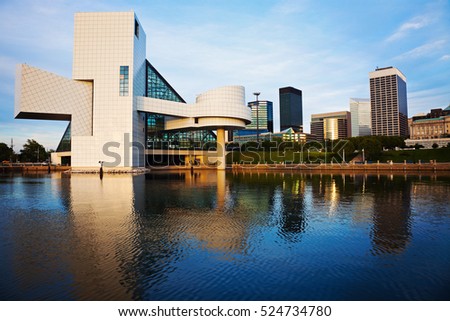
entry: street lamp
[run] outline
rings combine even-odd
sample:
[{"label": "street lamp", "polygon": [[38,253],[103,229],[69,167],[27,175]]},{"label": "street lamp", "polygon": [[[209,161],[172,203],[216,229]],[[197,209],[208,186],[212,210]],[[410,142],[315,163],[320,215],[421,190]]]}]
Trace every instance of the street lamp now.
[{"label": "street lamp", "polygon": [[256,96],[256,118],[257,132],[256,137],[257,135],[257,142],[259,142],[259,102],[258,97],[260,94],[260,92],[256,92],[252,93]]}]

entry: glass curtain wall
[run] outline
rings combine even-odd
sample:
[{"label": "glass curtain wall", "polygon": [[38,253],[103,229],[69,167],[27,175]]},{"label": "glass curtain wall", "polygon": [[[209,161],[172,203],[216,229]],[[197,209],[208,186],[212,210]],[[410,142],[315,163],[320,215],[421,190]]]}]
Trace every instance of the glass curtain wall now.
[{"label": "glass curtain wall", "polygon": [[[216,136],[212,131],[208,130],[164,131],[164,121],[166,116],[155,114],[147,114],[147,149],[209,149],[216,141]],[[179,95],[154,67],[147,61],[147,90],[146,88],[147,97],[185,103],[184,99]]]}]

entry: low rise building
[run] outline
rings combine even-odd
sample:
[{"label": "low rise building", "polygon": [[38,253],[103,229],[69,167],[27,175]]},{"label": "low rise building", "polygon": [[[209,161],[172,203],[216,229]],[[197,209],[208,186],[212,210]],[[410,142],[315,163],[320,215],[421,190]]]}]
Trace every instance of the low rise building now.
[{"label": "low rise building", "polygon": [[409,119],[409,126],[410,138],[405,141],[406,146],[422,145],[426,148],[431,148],[434,146],[442,147],[447,146],[450,141],[450,105],[444,109],[439,108],[437,109],[432,109],[429,113],[416,115]]},{"label": "low rise building", "polygon": [[441,109],[432,109],[429,114],[423,115],[417,115],[412,118],[410,122],[410,139],[430,139],[443,138],[450,137],[450,105],[443,110]]},{"label": "low rise building", "polygon": [[338,111],[340,112],[335,112],[316,114],[311,114],[311,134],[316,136],[318,140],[333,140],[346,138],[351,136],[351,119],[350,112],[346,111]]}]

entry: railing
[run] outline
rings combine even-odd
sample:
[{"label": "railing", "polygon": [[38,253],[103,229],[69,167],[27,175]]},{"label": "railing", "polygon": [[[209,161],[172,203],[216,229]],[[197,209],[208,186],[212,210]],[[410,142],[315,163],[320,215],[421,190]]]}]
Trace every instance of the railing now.
[{"label": "railing", "polygon": [[[0,167],[28,167],[32,166],[37,167],[48,167],[49,165],[49,164],[47,163],[42,162],[36,163],[29,162],[23,163],[18,163],[2,162],[1,164],[0,162]],[[51,164],[50,165],[51,166],[56,166],[56,164]]]}]

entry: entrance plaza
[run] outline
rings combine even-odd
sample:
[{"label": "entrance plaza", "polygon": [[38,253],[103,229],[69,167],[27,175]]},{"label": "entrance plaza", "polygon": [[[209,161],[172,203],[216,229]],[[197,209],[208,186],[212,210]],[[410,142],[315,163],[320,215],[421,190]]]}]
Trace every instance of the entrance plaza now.
[{"label": "entrance plaza", "polygon": [[251,120],[251,110],[245,104],[245,89],[241,86],[227,86],[209,90],[197,96],[195,103],[186,103],[146,58],[146,35],[134,12],[109,12],[105,13],[75,13],[72,80],[25,64],[17,65],[15,103],[15,117],[23,119],[61,120],[70,122],[56,151],[52,156],[52,163],[70,164],[73,169],[88,170],[97,169],[102,165],[105,170],[129,170],[146,166],[187,165],[200,163],[220,169],[225,169],[225,134],[227,130],[243,129]]}]

